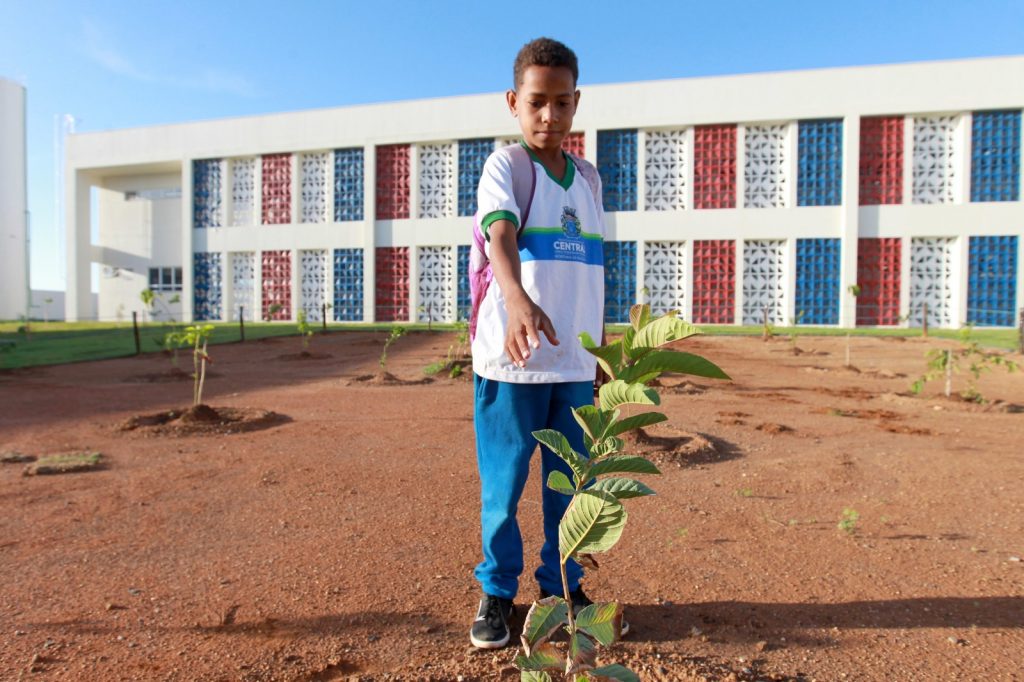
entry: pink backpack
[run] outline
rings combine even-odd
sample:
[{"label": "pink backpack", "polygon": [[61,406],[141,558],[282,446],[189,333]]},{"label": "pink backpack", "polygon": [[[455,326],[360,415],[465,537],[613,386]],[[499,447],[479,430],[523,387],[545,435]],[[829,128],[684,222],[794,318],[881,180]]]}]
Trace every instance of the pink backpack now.
[{"label": "pink backpack", "polygon": [[[475,339],[479,309],[493,278],[493,271],[485,250],[485,237],[478,221],[475,217],[473,227],[469,261],[469,279],[471,298],[471,310],[469,322],[470,340]],[[527,222],[530,214],[536,182],[536,169],[528,151],[522,144],[517,143],[498,149],[496,153],[503,154],[508,158],[512,172],[513,195],[520,210],[520,233]],[[594,196],[599,216],[603,217],[603,207],[601,197],[600,181],[596,168],[584,159],[567,152],[569,158],[588,183]]]}]

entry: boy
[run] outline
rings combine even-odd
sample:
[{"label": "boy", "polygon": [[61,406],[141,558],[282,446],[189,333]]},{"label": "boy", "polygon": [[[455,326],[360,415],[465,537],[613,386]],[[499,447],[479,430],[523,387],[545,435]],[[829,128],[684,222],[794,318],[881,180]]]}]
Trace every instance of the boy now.
[{"label": "boy", "polygon": [[[475,396],[474,410],[478,466],[481,482],[481,521],[484,559],[474,570],[484,592],[471,632],[471,643],[478,648],[503,648],[510,639],[508,623],[523,566],[522,540],[516,518],[517,506],[528,475],[529,459],[538,445],[531,432],[548,427],[563,432],[576,452],[585,453],[581,430],[571,414],[571,408],[593,403],[596,360],[580,346],[576,336],[586,330],[594,339],[602,339],[604,286],[603,271],[603,216],[598,175],[590,163],[566,156],[560,145],[571,129],[579,98],[576,54],[560,42],[542,37],[523,46],[514,63],[514,88],[506,93],[509,111],[519,119],[524,145],[534,165],[535,181],[526,225],[519,224],[524,207],[516,205],[510,156],[497,152],[487,159],[478,189],[478,217],[494,277],[480,305],[472,348]],[[571,498],[543,486],[544,543],[536,576],[542,596],[563,593],[558,547],[558,524]],[[591,603],[579,586],[583,568],[572,560],[565,567],[575,608]],[[542,446],[542,483],[553,469],[572,475],[566,464]]]}]

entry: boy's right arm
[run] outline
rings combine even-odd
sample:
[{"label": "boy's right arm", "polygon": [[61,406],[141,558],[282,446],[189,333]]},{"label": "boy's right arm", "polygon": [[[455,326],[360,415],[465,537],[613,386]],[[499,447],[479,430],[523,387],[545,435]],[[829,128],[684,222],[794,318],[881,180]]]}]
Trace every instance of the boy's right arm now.
[{"label": "boy's right arm", "polygon": [[508,321],[504,344],[506,353],[516,366],[524,367],[531,354],[530,348],[537,349],[540,343],[539,332],[543,332],[552,345],[559,345],[554,327],[545,312],[531,299],[522,286],[520,261],[516,226],[511,220],[497,220],[490,225],[488,232],[492,270],[504,299]]}]

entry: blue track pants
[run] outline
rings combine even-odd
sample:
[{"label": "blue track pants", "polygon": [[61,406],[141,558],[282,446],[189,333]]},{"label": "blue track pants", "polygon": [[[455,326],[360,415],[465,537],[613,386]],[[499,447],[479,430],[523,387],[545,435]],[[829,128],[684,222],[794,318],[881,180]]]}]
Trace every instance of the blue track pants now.
[{"label": "blue track pants", "polygon": [[[571,413],[571,408],[593,404],[593,381],[550,384],[516,384],[485,379],[476,375],[474,381],[475,395],[474,412],[478,467],[481,484],[481,517],[483,560],[474,571],[485,593],[512,600],[517,594],[519,577],[523,569],[523,543],[516,515],[518,504],[528,476],[530,458],[538,445],[531,432],[548,428],[563,432],[575,451],[585,455],[582,430]],[[545,446],[541,446],[542,496],[545,541],[541,551],[541,564],[534,575],[542,588],[554,594],[562,594],[562,587],[558,546],[558,525],[571,498],[546,487],[547,477],[552,470],[562,471],[572,481],[572,473],[568,466]],[[567,574],[570,591],[578,588],[583,571],[576,561],[567,562]]]}]

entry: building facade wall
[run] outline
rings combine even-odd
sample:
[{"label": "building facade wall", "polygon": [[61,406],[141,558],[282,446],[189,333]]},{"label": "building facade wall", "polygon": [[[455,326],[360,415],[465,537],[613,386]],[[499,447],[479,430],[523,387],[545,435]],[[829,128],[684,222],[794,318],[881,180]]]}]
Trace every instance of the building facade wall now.
[{"label": "building facade wall", "polygon": [[28,233],[26,157],[25,89],[16,83],[0,78],[0,319],[17,319],[22,316],[29,317],[29,292],[27,243]]},{"label": "building facade wall", "polygon": [[[1017,57],[586,87],[570,142],[599,168],[605,186],[608,321],[623,321],[627,301],[644,298],[701,323],[743,323],[868,325],[936,324],[1012,325],[1022,298],[1021,110],[1024,105],[1024,58]],[[198,319],[294,319],[300,310],[340,321],[453,319],[465,313],[466,266],[476,179],[487,153],[517,134],[500,94],[479,96],[347,108],[75,136],[68,144],[68,175],[100,188],[100,244],[92,247],[106,267],[119,250],[182,267],[181,315]],[[107,195],[156,167],[170,168],[182,191],[177,208],[145,235],[145,218]],[[138,279],[129,278],[100,292],[101,312],[136,304]],[[84,211],[80,204],[69,208],[69,224]]]}]

